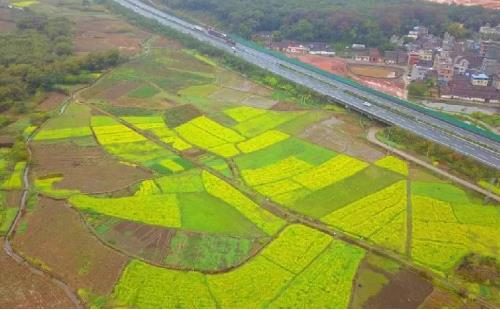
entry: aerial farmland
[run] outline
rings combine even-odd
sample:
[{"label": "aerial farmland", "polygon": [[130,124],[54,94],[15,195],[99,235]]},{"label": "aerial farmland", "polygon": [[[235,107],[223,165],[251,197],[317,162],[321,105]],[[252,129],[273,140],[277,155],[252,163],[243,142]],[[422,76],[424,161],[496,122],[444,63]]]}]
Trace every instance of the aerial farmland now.
[{"label": "aerial farmland", "polygon": [[[116,48],[125,59],[114,67],[89,73],[87,83],[60,85],[32,109],[47,116],[39,123],[32,117],[21,117],[0,131],[1,135],[19,136],[17,143],[0,148],[0,235],[4,236],[0,262],[0,307],[15,308],[350,308],[423,308],[500,306],[498,279],[500,208],[498,201],[463,186],[366,139],[369,130],[383,125],[320,97],[313,99],[242,74],[217,57],[185,45],[181,39],[151,29],[122,15],[112,6],[93,2],[42,0],[38,1],[13,1],[13,6],[26,7],[52,17],[55,13],[72,21],[77,55]],[[0,21],[7,24],[13,18],[7,9],[0,9]],[[25,157],[12,156],[20,144],[29,151]]]}]

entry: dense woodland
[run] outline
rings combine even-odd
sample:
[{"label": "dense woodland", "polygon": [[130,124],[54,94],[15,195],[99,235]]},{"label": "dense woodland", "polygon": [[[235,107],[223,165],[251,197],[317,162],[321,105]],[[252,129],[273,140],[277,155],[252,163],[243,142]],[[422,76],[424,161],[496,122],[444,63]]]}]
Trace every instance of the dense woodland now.
[{"label": "dense woodland", "polygon": [[488,22],[495,25],[500,23],[500,10],[489,10],[479,7],[452,6],[408,0],[319,0],[312,1],[294,0],[161,0],[164,4],[173,9],[208,14],[219,21],[220,25],[230,31],[248,37],[255,32],[264,31],[271,31],[277,39],[290,39],[306,41],[322,41],[334,44],[341,44],[362,43],[384,49],[389,48],[389,40],[392,35],[405,35],[413,26],[420,25],[428,26],[433,34],[440,35],[447,31],[456,36],[461,38],[469,36],[481,26]]},{"label": "dense woodland", "polygon": [[0,34],[0,111],[4,111],[12,108],[21,113],[25,110],[30,99],[37,93],[53,89],[58,84],[66,84],[87,83],[90,78],[90,72],[103,70],[110,66],[116,65],[121,59],[118,51],[112,51],[101,53],[92,53],[85,56],[74,56],[72,23],[65,18],[50,18],[25,10],[16,13],[15,17],[17,29],[12,32]]}]

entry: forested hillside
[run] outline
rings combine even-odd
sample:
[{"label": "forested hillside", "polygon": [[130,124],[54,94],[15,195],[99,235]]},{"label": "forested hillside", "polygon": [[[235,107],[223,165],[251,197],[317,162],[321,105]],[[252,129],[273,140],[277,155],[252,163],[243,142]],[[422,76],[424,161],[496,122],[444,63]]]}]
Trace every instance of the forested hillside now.
[{"label": "forested hillside", "polygon": [[[431,3],[425,3],[408,0],[320,0],[310,1],[292,0],[257,0],[253,1],[235,0],[160,0],[165,4],[173,9],[207,13],[216,18],[222,26],[233,32],[248,37],[253,33],[259,31],[275,31],[275,37],[307,41],[325,41],[331,43],[364,43],[368,45],[382,47],[387,44],[390,36],[394,34],[401,35],[407,33],[410,28],[416,25],[421,24],[428,26],[433,34],[440,35],[447,31],[458,37],[465,37],[470,35],[470,31],[477,31],[480,26],[487,22],[494,25],[500,23],[500,11],[490,10],[479,7],[467,7],[442,5]],[[463,29],[460,24],[464,25]]]},{"label": "forested hillside", "polygon": [[34,95],[52,89],[58,84],[68,84],[85,83],[89,81],[91,72],[101,70],[118,63],[121,55],[116,51],[110,51],[103,53],[93,53],[83,56],[74,55],[72,23],[64,17],[49,18],[43,15],[35,14],[28,10],[18,11],[14,17],[16,24],[16,30],[0,34],[0,112],[13,108],[20,113],[26,109],[27,103]]}]

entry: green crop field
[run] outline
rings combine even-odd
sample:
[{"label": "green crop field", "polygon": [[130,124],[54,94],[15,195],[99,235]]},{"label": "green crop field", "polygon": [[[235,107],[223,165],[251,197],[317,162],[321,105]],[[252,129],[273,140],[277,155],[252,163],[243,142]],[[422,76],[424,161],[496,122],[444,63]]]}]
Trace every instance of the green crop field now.
[{"label": "green crop field", "polygon": [[442,272],[448,272],[457,265],[461,258],[470,252],[474,252],[484,255],[499,258],[498,249],[500,243],[497,237],[500,232],[500,211],[494,205],[486,206],[476,204],[467,197],[463,191],[451,185],[445,184],[438,186],[432,183],[417,183],[416,188],[412,187],[413,225],[413,244],[412,248],[413,258],[420,263],[431,267]]},{"label": "green crop field", "polygon": [[5,179],[0,185],[0,189],[7,190],[18,190],[22,189],[23,184],[22,180],[23,178],[23,174],[26,166],[26,162],[18,162],[17,164],[16,162],[14,169],[8,178]]},{"label": "green crop field", "polygon": [[77,195],[73,196],[68,200],[71,204],[80,209],[92,212],[96,212],[123,219],[136,221],[148,224],[169,227],[181,227],[181,217],[176,195],[166,195],[152,195],[118,198],[98,198],[82,195]]},{"label": "green crop field", "polygon": [[387,169],[401,174],[405,176],[408,176],[408,166],[406,162],[396,157],[392,156],[387,156],[375,162],[375,166],[376,165]]},{"label": "green crop field", "polygon": [[[195,307],[201,308],[212,307],[232,308],[291,307],[304,305],[331,308],[343,308],[348,306],[353,279],[359,263],[364,256],[364,252],[312,229],[299,225],[293,225],[285,229],[278,238],[265,248],[263,252],[239,268],[225,273],[213,275],[205,275],[195,272],[184,272],[154,267],[134,260],[128,265],[115,288],[111,301],[112,305],[143,308],[148,307],[156,308]],[[287,254],[283,257],[279,254],[283,251]],[[293,269],[288,271],[284,266]]]},{"label": "green crop field", "polygon": [[407,202],[406,181],[400,181],[384,189],[359,200],[327,215],[322,218],[325,223],[341,229],[347,232],[369,239],[378,244],[399,252],[403,252],[406,240],[406,212]]},{"label": "green crop field", "polygon": [[231,205],[258,227],[268,234],[271,235],[275,234],[279,229],[285,225],[285,221],[279,218],[268,211],[262,208],[248,198],[239,191],[221,179],[209,173],[204,171],[202,175],[204,185],[208,193]]},{"label": "green crop field", "polygon": [[168,265],[180,266],[182,268],[211,271],[212,270],[222,270],[229,267],[232,267],[243,262],[249,255],[253,245],[252,240],[220,235],[195,235],[180,231],[175,234],[170,244],[169,254],[165,258],[165,263]]},{"label": "green crop field", "polygon": [[144,136],[136,132],[108,116],[94,116],[92,119],[92,129],[97,138],[98,142],[103,146],[106,151],[115,156],[126,161],[144,166],[160,173],[166,174],[183,171],[192,166],[184,159],[149,140]]},{"label": "green crop field", "polygon": [[144,85],[128,93],[128,97],[143,99],[152,97],[160,92],[157,88],[149,85]]},{"label": "green crop field", "polygon": [[46,122],[34,138],[34,142],[43,143],[68,142],[73,142],[80,145],[87,146],[96,145],[90,127],[90,120],[91,116],[89,108],[85,106],[76,104],[69,104],[63,114],[53,118]]}]

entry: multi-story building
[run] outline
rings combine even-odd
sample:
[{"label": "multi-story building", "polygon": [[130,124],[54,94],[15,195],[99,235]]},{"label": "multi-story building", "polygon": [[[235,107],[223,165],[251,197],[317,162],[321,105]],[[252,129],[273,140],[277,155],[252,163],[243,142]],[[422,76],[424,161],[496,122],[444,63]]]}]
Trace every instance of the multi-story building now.
[{"label": "multi-story building", "polygon": [[410,79],[411,81],[422,80],[426,79],[427,76],[429,72],[433,70],[432,65],[432,63],[419,62],[419,64],[413,65],[412,69],[410,73]]},{"label": "multi-story building", "polygon": [[488,86],[489,82],[489,78],[486,74],[482,73],[478,73],[476,74],[472,74],[470,75],[471,83],[472,85],[477,86]]},{"label": "multi-story building", "polygon": [[437,55],[434,64],[434,68],[436,69],[438,76],[438,81],[444,83],[445,83],[453,79],[454,71],[454,67],[453,60],[449,57],[447,53],[442,54],[444,55]]}]

